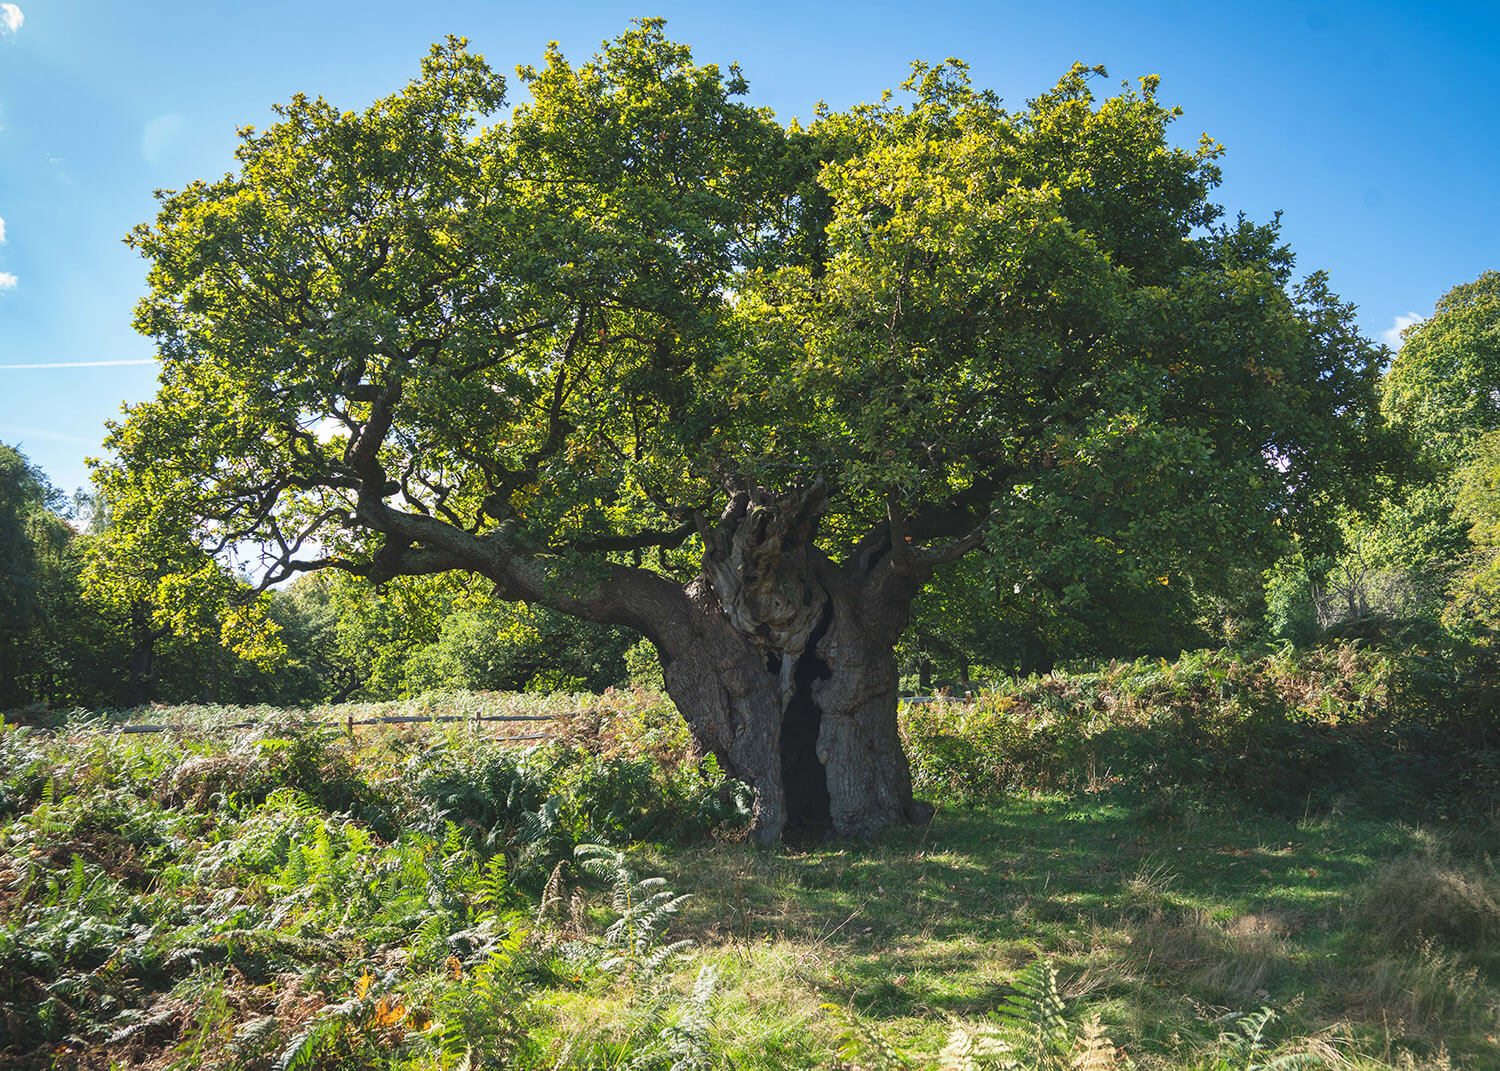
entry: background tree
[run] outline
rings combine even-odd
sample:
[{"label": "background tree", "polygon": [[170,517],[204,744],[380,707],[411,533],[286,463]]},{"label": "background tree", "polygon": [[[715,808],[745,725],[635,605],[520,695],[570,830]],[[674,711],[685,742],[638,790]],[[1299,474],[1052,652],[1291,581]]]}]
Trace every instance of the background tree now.
[{"label": "background tree", "polygon": [[34,701],[41,662],[41,633],[48,619],[48,574],[55,571],[69,534],[55,511],[61,506],[62,496],[17,448],[0,443],[0,711]]},{"label": "background tree", "polygon": [[1444,621],[1459,631],[1493,633],[1500,625],[1500,431],[1485,432],[1469,449],[1470,461],[1457,473],[1454,511],[1457,518],[1468,526],[1468,553],[1454,558],[1457,564],[1450,590],[1451,600],[1444,610]]},{"label": "background tree", "polygon": [[1441,464],[1452,466],[1462,463],[1471,447],[1485,434],[1500,428],[1500,272],[1488,270],[1471,283],[1459,284],[1440,298],[1432,316],[1405,329],[1401,347],[1383,382],[1383,406],[1394,422],[1405,428]]},{"label": "background tree", "polygon": [[1219,147],[1173,148],[1154,80],[1101,103],[1082,67],[1014,115],[968,84],[960,65],[917,69],[907,105],[890,98],[789,131],[734,99],[746,86],[738,71],[698,65],[647,19],[576,69],[553,49],[542,68],[521,71],[531,97],[500,121],[505,83],[455,40],[433,50],[416,82],[358,114],[296,96],[269,131],[245,133],[237,173],[164,196],[158,221],[131,236],[152,267],[137,323],[161,348],[162,390],[113,432],[110,484],[139,527],[186,525],[209,557],[236,543],[262,547],[264,584],[331,567],[378,582],[457,571],[481,575],[499,597],[642,633],[660,653],[667,689],[700,743],[756,789],[754,832],[765,841],[797,822],[858,836],[919,816],[896,730],[896,643],[934,570],[984,545],[987,585],[1065,612],[1144,590],[1215,592],[1240,563],[1273,557],[1293,531],[1328,534],[1335,504],[1364,494],[1381,461],[1374,355],[1319,275],[1290,290],[1292,261],[1272,226],[1222,223],[1211,201]]},{"label": "background tree", "polygon": [[[106,502],[81,492],[68,499],[17,449],[0,443],[0,711],[28,708],[127,707],[152,699],[201,702],[306,702],[325,696],[324,683],[297,661],[263,654],[256,664],[223,647],[223,635],[244,635],[263,644],[264,630],[242,623],[225,630],[222,590],[212,599],[199,592],[182,599],[177,619],[157,620],[148,600],[158,596],[152,582],[168,576],[181,583],[182,564],[201,552],[182,539],[158,558],[143,552],[138,532],[134,543],[117,530]],[[275,622],[302,646],[316,624],[303,619],[293,601],[277,599]],[[122,548],[133,545],[140,557],[121,558]],[[142,673],[142,644],[150,655]],[[175,562],[178,570],[162,567],[162,561]]]},{"label": "background tree", "polygon": [[438,640],[415,654],[406,670],[404,688],[409,693],[447,689],[483,691],[600,692],[629,680],[623,654],[630,643],[626,635],[543,608],[470,595],[458,601],[444,619]]},{"label": "background tree", "polygon": [[1500,494],[1496,491],[1500,468],[1500,272],[1487,271],[1473,281],[1455,287],[1439,299],[1432,316],[1408,328],[1383,385],[1383,404],[1391,419],[1423,446],[1428,478],[1407,508],[1392,510],[1383,528],[1394,531],[1407,572],[1447,586],[1448,603],[1433,598],[1428,604],[1442,607],[1444,622],[1464,632],[1493,630],[1500,621],[1500,572],[1496,566],[1496,551],[1500,546]]},{"label": "background tree", "polygon": [[1426,479],[1385,515],[1379,532],[1392,549],[1393,565],[1421,595],[1420,608],[1435,615],[1451,592],[1457,602],[1442,610],[1449,624],[1492,627],[1497,620],[1489,609],[1494,599],[1495,506],[1496,432],[1500,430],[1500,272],[1486,271],[1475,280],[1455,287],[1438,300],[1432,316],[1405,330],[1401,348],[1384,379],[1382,404],[1392,421],[1422,446]]},{"label": "background tree", "polygon": [[185,644],[207,658],[203,682],[188,694],[203,698],[225,698],[219,691],[225,673],[234,675],[236,660],[269,668],[286,654],[275,621],[267,616],[267,604],[244,599],[247,584],[226,563],[197,544],[192,523],[177,503],[156,500],[152,477],[130,483],[118,467],[102,466],[97,469],[91,536],[82,547],[81,588],[89,612],[110,618],[129,651],[117,694],[123,705],[138,705],[166,695],[159,688],[159,649],[162,642],[175,642],[179,652],[175,664],[180,670]]},{"label": "background tree", "polygon": [[497,600],[461,574],[396,578],[376,590],[357,578],[333,571],[305,577],[275,593],[268,612],[280,629],[288,657],[281,670],[303,681],[294,689],[307,697],[338,702],[352,698],[382,699],[440,691],[599,691],[628,681],[623,655],[629,641],[625,635],[550,610]]},{"label": "background tree", "polygon": [[1366,616],[1436,624],[1440,619],[1462,631],[1488,627],[1493,533],[1486,500],[1494,473],[1495,432],[1500,429],[1500,273],[1491,271],[1444,294],[1430,317],[1405,330],[1402,344],[1381,384],[1382,406],[1391,423],[1411,442],[1414,461],[1399,484],[1388,487],[1376,512],[1365,515],[1346,510],[1340,522],[1344,535],[1342,553],[1308,557],[1301,567],[1285,570],[1282,581],[1305,588],[1312,625],[1321,629]]}]

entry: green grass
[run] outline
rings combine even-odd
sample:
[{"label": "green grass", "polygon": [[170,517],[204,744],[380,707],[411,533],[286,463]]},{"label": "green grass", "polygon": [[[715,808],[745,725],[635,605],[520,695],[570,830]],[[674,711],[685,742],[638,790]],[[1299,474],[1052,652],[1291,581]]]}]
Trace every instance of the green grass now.
[{"label": "green grass", "polygon": [[[1276,1028],[1281,1037],[1314,1038],[1312,1047],[1370,1067],[1406,1058],[1432,1061],[1444,1048],[1459,1066],[1499,1067],[1500,987],[1496,946],[1460,948],[1362,929],[1362,906],[1382,865],[1398,858],[1420,873],[1451,872],[1433,833],[1388,822],[1325,819],[1291,822],[1259,816],[1192,811],[1181,820],[1146,824],[1119,807],[1060,797],[1019,800],[1002,808],[939,814],[930,828],[900,831],[872,847],[848,846],[766,855],[740,845],[657,851],[652,862],[673,884],[696,895],[687,919],[707,954],[731,965],[747,991],[774,976],[782,993],[798,992],[801,1009],[779,1012],[807,1022],[810,1006],[831,1001],[918,1051],[937,1051],[953,1019],[972,1020],[993,1012],[1019,970],[1040,955],[1057,965],[1064,995],[1100,1016],[1109,1032],[1143,1066],[1188,1066],[1211,1050],[1227,1015],[1269,1005],[1284,1012]],[[1492,869],[1480,866],[1491,889],[1499,888]],[[745,997],[741,1010],[753,1019],[755,1006]]]},{"label": "green grass", "polygon": [[[618,717],[585,735],[613,759],[552,746],[521,758],[458,729],[291,734],[282,728],[140,737],[65,726],[55,735],[0,727],[0,1067],[453,1068],[458,1066],[732,1068],[936,1066],[953,1039],[985,1039],[1027,968],[1051,963],[1076,1034],[1092,1015],[1113,1044],[1093,1050],[1103,1069],[1126,1057],[1143,1070],[1233,1068],[1236,1017],[1274,1007],[1264,1035],[1274,1054],[1311,1053],[1330,1068],[1500,1068],[1500,821],[1478,817],[1421,824],[1332,813],[1277,817],[1234,796],[1174,795],[1171,804],[1112,791],[1014,795],[999,806],[940,809],[930,826],[900,830],[874,843],[759,850],[744,841],[711,773],[681,761],[682,736],[652,703],[618,700]],[[572,847],[592,840],[628,849],[585,870]],[[691,894],[671,914],[659,892]],[[642,766],[642,749],[667,761]]]}]

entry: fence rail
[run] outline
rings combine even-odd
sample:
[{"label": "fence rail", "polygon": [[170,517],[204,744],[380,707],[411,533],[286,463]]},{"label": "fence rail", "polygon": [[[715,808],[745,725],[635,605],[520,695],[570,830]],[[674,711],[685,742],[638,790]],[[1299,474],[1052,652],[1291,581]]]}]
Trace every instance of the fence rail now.
[{"label": "fence rail", "polygon": [[[584,715],[587,711],[578,710],[548,714],[483,715],[479,714],[390,715],[370,718],[318,719],[305,724],[343,725],[351,734],[357,727],[430,723],[463,723],[500,722],[517,723],[548,722]],[[264,721],[245,720],[212,726],[183,723],[155,724],[126,724],[115,726],[101,726],[98,730],[128,734],[145,734],[178,731],[226,731],[260,727]],[[972,696],[967,694],[961,699],[944,695],[910,696],[902,697],[897,701],[902,705],[920,705],[938,702],[972,703]],[[552,739],[551,733],[505,736],[501,739],[518,742],[529,742]]]},{"label": "fence rail", "polygon": [[[477,723],[485,722],[528,723],[553,721],[580,715],[585,711],[571,711],[556,714],[522,715],[392,715],[372,718],[314,719],[304,724],[343,725],[351,734],[356,727],[443,722]],[[216,725],[196,725],[185,723],[153,724],[129,724],[101,727],[101,731],[115,731],[125,734],[141,734],[180,731],[224,731],[260,727],[265,722],[250,720]],[[520,736],[508,736],[503,739],[521,742],[551,739],[552,733]]]}]

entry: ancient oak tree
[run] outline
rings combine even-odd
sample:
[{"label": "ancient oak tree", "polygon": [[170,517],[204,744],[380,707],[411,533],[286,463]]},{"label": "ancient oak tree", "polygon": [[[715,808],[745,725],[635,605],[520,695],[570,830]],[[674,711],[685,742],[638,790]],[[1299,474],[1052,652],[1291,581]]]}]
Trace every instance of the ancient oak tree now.
[{"label": "ancient oak tree", "polygon": [[164,360],[159,394],[114,429],[104,479],[124,518],[189,526],[204,549],[259,547],[264,584],[330,567],[378,581],[458,569],[487,578],[500,596],[639,631],[659,650],[669,693],[701,744],[755,789],[754,835],[769,842],[794,825],[864,836],[920,816],[897,729],[895,645],[915,597],[941,566],[974,551],[998,590],[1058,606],[1106,583],[1211,593],[1230,567],[1259,561],[1360,483],[1375,414],[1373,354],[1318,275],[1297,286],[1274,226],[1223,222],[1211,201],[1219,146],[1173,147],[1153,79],[1101,102],[1081,66],[1019,111],[970,86],[961,63],[919,68],[898,96],[791,127],[743,103],[740,72],[699,65],[648,19],[577,67],[555,51],[520,74],[526,98],[505,114],[505,83],[457,40],[436,48],[407,88],[357,114],[297,96],[268,131],[244,130],[235,173],[163,195],[159,217],[130,238],[150,264],[150,290],[137,315]]}]

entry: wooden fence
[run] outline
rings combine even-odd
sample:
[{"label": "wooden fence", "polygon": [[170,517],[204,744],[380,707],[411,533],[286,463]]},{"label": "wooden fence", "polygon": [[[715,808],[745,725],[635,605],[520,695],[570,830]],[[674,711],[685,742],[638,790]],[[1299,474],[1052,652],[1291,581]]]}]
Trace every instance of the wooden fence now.
[{"label": "wooden fence", "polygon": [[[357,727],[384,725],[453,722],[469,723],[476,726],[483,722],[528,723],[547,722],[584,713],[578,711],[555,714],[527,715],[491,715],[469,714],[447,715],[392,715],[369,718],[355,718],[351,715],[341,723],[351,735]],[[250,720],[209,726],[180,723],[172,724],[127,724],[109,728],[104,731],[117,731],[123,734],[156,733],[178,731],[228,731],[259,727],[263,722]],[[553,739],[552,732],[501,737],[506,742],[532,742]],[[338,720],[312,720],[303,725],[339,725]]]},{"label": "wooden fence", "polygon": [[[442,714],[420,715],[391,715],[368,718],[356,718],[351,714],[341,723],[352,736],[356,728],[369,726],[431,723],[466,723],[476,726],[485,722],[524,723],[549,722],[582,715],[586,711],[571,711],[562,713],[526,715]],[[141,734],[180,731],[228,731],[259,727],[263,722],[250,720],[207,726],[182,723],[168,724],[130,724],[100,727],[100,731],[115,731],[125,734]],[[935,702],[973,702],[972,696],[967,694],[961,699],[945,696],[919,696],[901,697],[899,703],[920,705]],[[544,733],[501,737],[508,742],[534,742],[553,739],[554,733]],[[337,725],[338,721],[330,719],[303,724]]]}]

